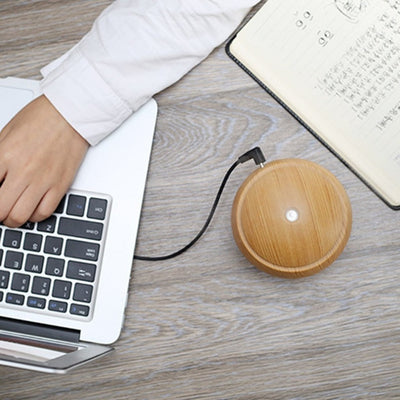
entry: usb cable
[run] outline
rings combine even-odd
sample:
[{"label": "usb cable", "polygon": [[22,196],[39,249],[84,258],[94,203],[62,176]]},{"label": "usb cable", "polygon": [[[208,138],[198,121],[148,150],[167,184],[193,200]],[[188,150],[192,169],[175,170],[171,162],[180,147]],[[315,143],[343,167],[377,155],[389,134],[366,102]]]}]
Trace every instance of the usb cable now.
[{"label": "usb cable", "polygon": [[175,257],[183,253],[193,246],[197,242],[207,229],[213,217],[223,191],[228,180],[230,176],[236,167],[240,164],[252,159],[257,166],[263,167],[265,162],[265,158],[260,148],[259,147],[255,147],[242,155],[237,159],[233,165],[229,168],[224,177],[220,186],[212,207],[207,219],[205,223],[202,228],[192,241],[180,249],[172,253],[162,256],[154,256],[156,257],[146,256],[134,255],[134,259],[146,261],[160,261],[170,259]]}]

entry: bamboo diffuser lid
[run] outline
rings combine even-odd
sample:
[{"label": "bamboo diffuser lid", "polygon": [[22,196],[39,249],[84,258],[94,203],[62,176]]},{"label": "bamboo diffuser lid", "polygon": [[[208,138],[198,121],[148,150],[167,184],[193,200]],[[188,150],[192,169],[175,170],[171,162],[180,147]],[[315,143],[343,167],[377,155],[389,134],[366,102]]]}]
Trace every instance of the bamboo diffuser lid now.
[{"label": "bamboo diffuser lid", "polygon": [[334,175],[319,165],[309,161],[298,159],[285,159],[271,162],[253,172],[238,190],[232,207],[232,227],[235,240],[241,251],[250,262],[263,271],[286,278],[297,278],[311,275],[330,265],[342,252],[350,236],[352,217],[350,201],[343,187]]}]

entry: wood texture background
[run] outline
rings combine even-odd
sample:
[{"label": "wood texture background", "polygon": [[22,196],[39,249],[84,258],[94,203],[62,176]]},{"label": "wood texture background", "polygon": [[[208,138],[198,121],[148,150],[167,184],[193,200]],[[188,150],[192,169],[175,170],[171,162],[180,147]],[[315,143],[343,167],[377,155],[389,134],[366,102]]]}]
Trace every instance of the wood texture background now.
[{"label": "wood texture background", "polygon": [[[239,252],[233,240],[230,225],[230,211],[234,195],[240,184],[255,167],[249,162],[235,171],[227,186],[214,220],[205,236],[192,250],[173,260],[154,263],[134,262],[125,325],[115,351],[110,355],[64,376],[55,376],[4,367],[0,367],[0,399],[7,399],[285,399],[400,399],[400,290],[399,229],[400,213],[390,210],[336,158],[261,89],[226,56],[222,45],[178,83],[156,96],[160,108],[136,252],[145,255],[160,255],[177,249],[192,239],[203,224],[224,173],[239,155],[256,145],[261,146],[269,160],[290,157],[304,158],[317,162],[335,174],[347,190],[353,207],[353,228],[347,247],[335,263],[317,275],[294,281],[269,276],[250,265]],[[109,0],[1,0],[0,5],[0,77],[12,76],[40,78],[40,68],[64,52],[80,39]]]}]

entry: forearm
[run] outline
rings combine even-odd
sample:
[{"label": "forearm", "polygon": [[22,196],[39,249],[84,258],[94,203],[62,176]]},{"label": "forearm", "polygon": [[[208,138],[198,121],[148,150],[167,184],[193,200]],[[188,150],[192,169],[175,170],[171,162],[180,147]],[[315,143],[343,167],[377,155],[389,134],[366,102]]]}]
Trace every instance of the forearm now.
[{"label": "forearm", "polygon": [[250,9],[258,0],[184,0],[151,0],[117,0],[101,14],[94,24],[92,30],[65,56],[45,68],[42,86],[44,93],[71,125],[91,144],[95,144],[114,130],[133,112],[155,94],[174,83],[201,61],[233,31]]}]

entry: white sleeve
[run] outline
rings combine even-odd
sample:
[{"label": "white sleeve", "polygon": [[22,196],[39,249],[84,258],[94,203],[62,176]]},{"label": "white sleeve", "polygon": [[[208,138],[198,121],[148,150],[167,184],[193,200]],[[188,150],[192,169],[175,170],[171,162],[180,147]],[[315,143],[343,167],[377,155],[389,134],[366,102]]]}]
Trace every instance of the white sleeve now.
[{"label": "white sleeve", "polygon": [[96,144],[120,125],[130,114],[136,110],[155,94],[175,82],[202,60],[231,34],[254,4],[261,0],[117,0],[98,17],[89,33],[65,55],[43,68],[41,86],[43,92],[69,123],[92,145]]}]

